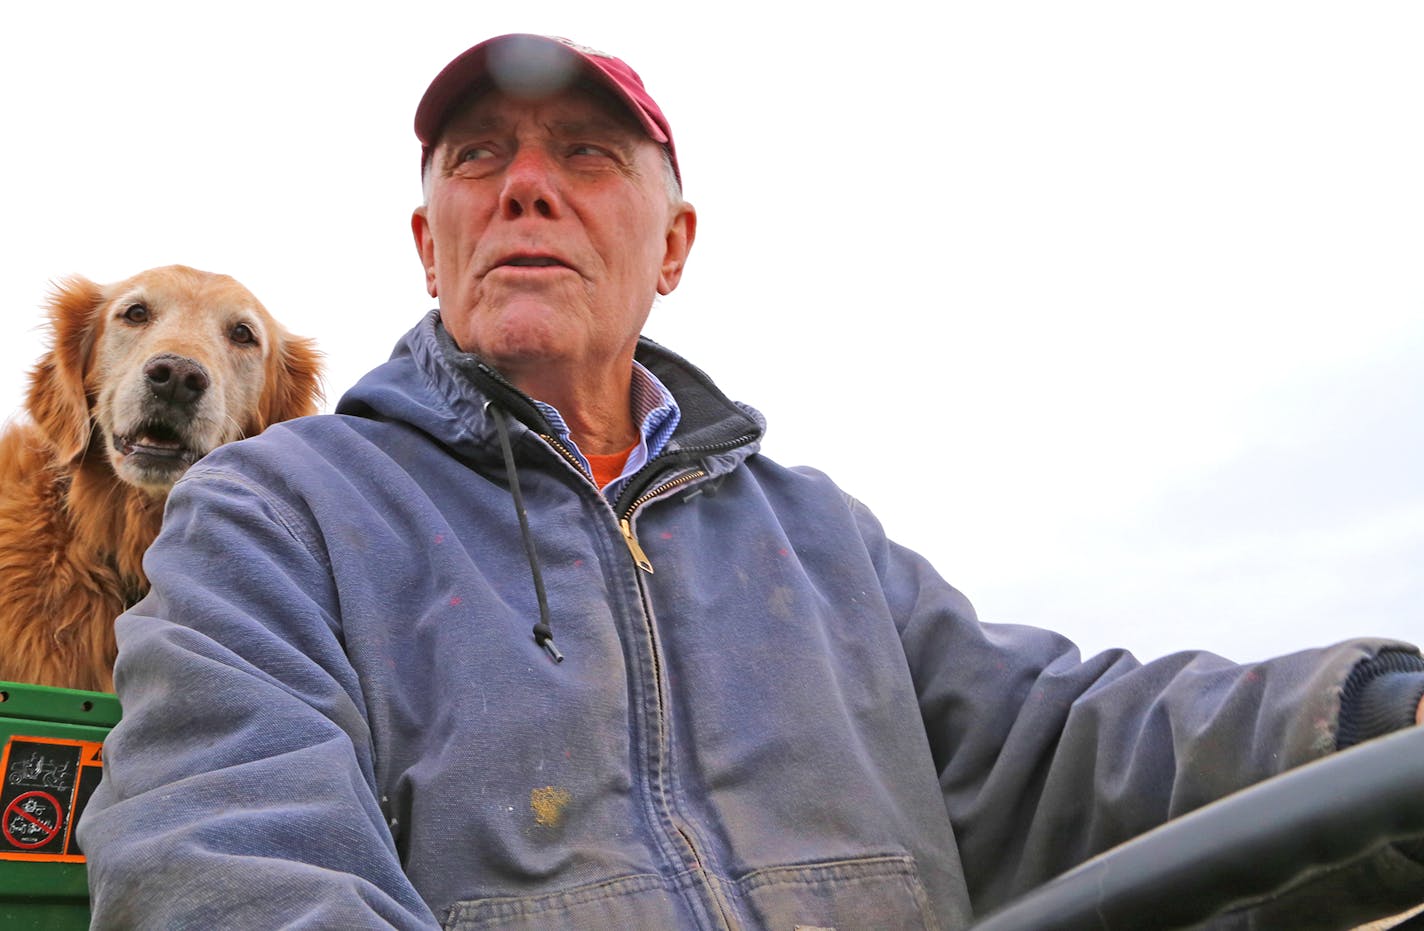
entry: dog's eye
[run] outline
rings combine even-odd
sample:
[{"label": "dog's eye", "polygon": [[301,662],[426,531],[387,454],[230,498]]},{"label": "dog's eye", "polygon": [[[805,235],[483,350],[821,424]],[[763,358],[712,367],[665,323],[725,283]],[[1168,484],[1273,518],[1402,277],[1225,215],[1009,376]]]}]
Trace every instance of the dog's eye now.
[{"label": "dog's eye", "polygon": [[124,319],[136,324],[147,322],[149,318],[149,310],[143,303],[136,303],[125,309],[122,315]]},{"label": "dog's eye", "polygon": [[234,343],[243,344],[251,344],[256,343],[256,336],[252,329],[246,324],[236,324],[229,333],[230,338]]}]

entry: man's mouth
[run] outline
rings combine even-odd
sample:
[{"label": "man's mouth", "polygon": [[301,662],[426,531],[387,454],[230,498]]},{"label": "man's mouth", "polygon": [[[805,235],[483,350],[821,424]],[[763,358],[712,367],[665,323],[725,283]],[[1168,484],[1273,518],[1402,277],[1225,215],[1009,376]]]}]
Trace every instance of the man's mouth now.
[{"label": "man's mouth", "polygon": [[561,259],[555,256],[546,254],[518,254],[505,257],[495,264],[495,268],[528,268],[532,269],[549,268],[567,269],[571,267]]}]

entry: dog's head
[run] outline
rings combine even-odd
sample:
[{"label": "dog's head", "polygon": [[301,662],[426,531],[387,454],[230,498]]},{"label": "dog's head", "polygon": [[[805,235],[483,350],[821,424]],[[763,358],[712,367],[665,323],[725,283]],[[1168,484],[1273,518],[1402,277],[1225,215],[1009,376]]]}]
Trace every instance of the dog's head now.
[{"label": "dog's head", "polygon": [[50,347],[31,372],[28,404],[30,415],[50,439],[61,461],[104,455],[120,480],[154,494],[164,494],[189,465],[218,445],[258,433],[272,423],[316,412],[320,396],[320,358],[311,341],[289,334],[248,290],[232,278],[176,265],[148,270],[114,285],[99,285],[77,276],[58,284],[49,303]]}]

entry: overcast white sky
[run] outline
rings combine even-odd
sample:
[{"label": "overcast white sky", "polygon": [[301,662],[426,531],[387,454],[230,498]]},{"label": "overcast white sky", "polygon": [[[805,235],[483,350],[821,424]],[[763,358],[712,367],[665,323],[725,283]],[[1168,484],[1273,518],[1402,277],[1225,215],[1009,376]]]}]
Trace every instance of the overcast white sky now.
[{"label": "overcast white sky", "polygon": [[647,332],[707,369],[732,396],[758,406],[771,420],[765,451],[781,462],[822,467],[975,601],[982,618],[1057,627],[1089,650],[1126,645],[1145,657],[1197,646],[1245,660],[1367,632],[1424,640],[1424,55],[1424,6],[1416,2],[1033,2],[824,4],[479,3],[289,3],[29,3],[8,7],[0,52],[1,297],[9,336],[0,343],[0,413],[20,407],[24,372],[42,351],[37,319],[51,281],[76,272],[104,282],[175,261],[235,275],[290,327],[326,350],[332,404],[429,306],[407,224],[420,190],[411,116],[425,85],[448,59],[483,37],[516,30],[562,34],[628,59],[670,116],[700,232],[682,287],[656,310]]}]

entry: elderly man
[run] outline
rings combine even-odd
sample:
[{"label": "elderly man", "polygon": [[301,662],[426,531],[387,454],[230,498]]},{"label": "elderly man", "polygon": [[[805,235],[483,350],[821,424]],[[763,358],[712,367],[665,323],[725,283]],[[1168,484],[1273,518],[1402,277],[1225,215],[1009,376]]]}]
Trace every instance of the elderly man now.
[{"label": "elderly man", "polygon": [[[1039,629],[979,624],[968,602],[819,472],[781,467],[757,453],[764,421],[680,357],[638,336],[655,298],[676,288],[695,236],[668,121],[627,64],[559,39],[507,35],[470,48],[435,78],[416,112],[426,199],[411,221],[428,289],[439,305],[329,415],[293,422],[208,456],[173,491],[164,530],[147,561],[153,594],[120,619],[117,686],[126,714],[106,745],[108,772],[82,824],[97,927],[951,928],[1102,849],[1226,793],[1351,743],[1412,723],[1424,692],[1424,662],[1408,644],[1361,640],[1242,668],[1207,654],[1181,654],[1145,665],[1118,651],[1083,660],[1066,640]],[[1375,910],[1403,909],[1424,865],[1388,848]]]}]

